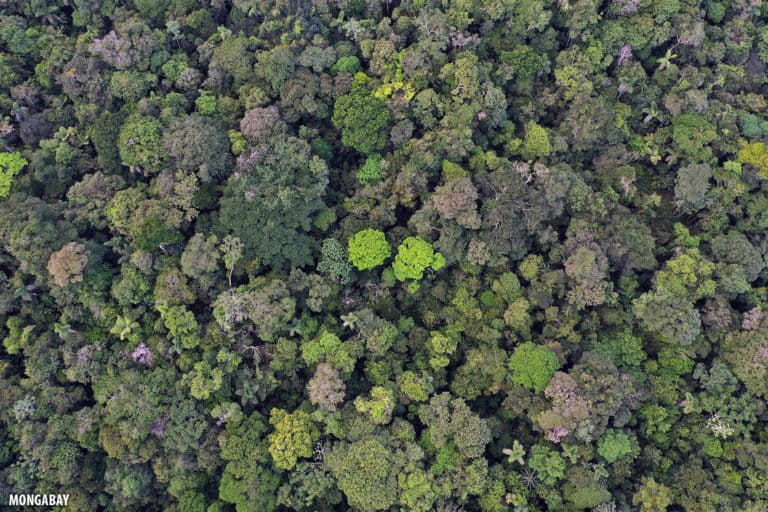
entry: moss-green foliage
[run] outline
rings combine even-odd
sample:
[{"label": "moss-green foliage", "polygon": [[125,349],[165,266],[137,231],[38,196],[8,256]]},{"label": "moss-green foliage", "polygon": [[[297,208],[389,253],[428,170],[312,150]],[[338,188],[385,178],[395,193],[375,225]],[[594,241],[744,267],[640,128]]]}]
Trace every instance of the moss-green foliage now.
[{"label": "moss-green foliage", "polygon": [[137,100],[144,96],[147,92],[156,82],[156,75],[148,73],[142,73],[134,71],[118,71],[112,74],[110,81],[110,86],[114,95],[124,100],[132,102]]},{"label": "moss-green foliage", "polygon": [[396,469],[393,465],[393,455],[377,438],[369,438],[347,445],[343,445],[338,447],[328,455],[327,463],[337,480],[339,487],[345,495],[348,502],[351,506],[364,512],[370,512],[378,510],[385,510],[394,504],[397,499],[397,490]]},{"label": "moss-green foliage", "polygon": [[678,149],[687,157],[695,161],[706,161],[711,157],[712,151],[707,145],[711,143],[717,139],[717,133],[714,127],[704,116],[691,113],[683,113],[674,117],[672,121],[673,125],[673,130],[672,134],[673,140]]},{"label": "moss-green foliage", "polygon": [[764,178],[768,177],[768,146],[762,142],[751,142],[742,145],[738,152],[737,161],[742,164],[748,164],[757,170],[760,176]]},{"label": "moss-green foliage", "polygon": [[768,121],[765,120],[755,115],[747,113],[740,113],[738,117],[739,126],[744,137],[751,139],[755,139],[762,138],[768,135]]},{"label": "moss-green foliage", "polygon": [[398,248],[398,252],[392,266],[395,276],[398,280],[403,281],[410,279],[419,280],[423,278],[424,271],[428,269],[437,270],[441,269],[445,263],[444,257],[440,253],[435,252],[431,244],[423,239],[418,237],[407,237]]},{"label": "moss-green foliage", "polygon": [[314,365],[320,362],[327,362],[339,370],[346,372],[350,372],[354,364],[354,360],[350,355],[346,347],[336,335],[328,332],[324,332],[315,339],[304,343],[301,350],[304,361],[310,365]]},{"label": "moss-green foliage", "polygon": [[383,149],[387,141],[387,129],[390,123],[390,115],[384,103],[371,95],[362,88],[357,88],[350,93],[338,98],[334,104],[332,122],[341,132],[343,144],[365,154],[375,153]]},{"label": "moss-green foliage", "polygon": [[526,81],[531,80],[536,72],[543,66],[545,62],[544,58],[531,47],[527,45],[517,45],[510,51],[503,50],[500,56],[503,63],[509,65],[519,79]]},{"label": "moss-green foliage", "polygon": [[560,365],[557,355],[546,347],[530,342],[526,342],[517,346],[512,353],[508,365],[512,375],[513,382],[535,391],[543,391]]},{"label": "moss-green foliage", "polygon": [[528,460],[528,466],[534,470],[544,484],[552,485],[565,476],[564,472],[566,465],[565,461],[559,452],[544,445],[536,444],[531,448]]},{"label": "moss-green foliage", "polygon": [[190,390],[190,394],[195,398],[201,400],[206,400],[210,398],[212,394],[219,390],[223,382],[223,372],[220,368],[214,367],[207,361],[200,361],[193,366],[193,371],[189,374]]},{"label": "moss-green foliage", "polygon": [[672,501],[672,497],[670,489],[666,486],[657,482],[653,477],[643,478],[643,484],[637,492],[633,496],[632,501],[634,505],[639,506],[641,512],[665,512]]},{"label": "moss-green foliage", "polygon": [[18,152],[11,153],[0,153],[0,198],[5,197],[9,195],[13,178],[18,173],[27,165],[28,161]]},{"label": "moss-green foliage", "polygon": [[618,366],[622,365],[630,367],[637,367],[645,360],[647,356],[643,348],[643,339],[635,335],[629,330],[625,330],[606,334],[593,344],[593,350],[609,358]]},{"label": "moss-green foliage", "polygon": [[133,114],[128,117],[120,130],[118,141],[118,150],[123,164],[132,167],[139,168],[147,172],[157,172],[167,155],[162,144],[162,125],[157,119],[139,114]]},{"label": "moss-green foliage", "polygon": [[393,390],[379,386],[375,386],[370,393],[370,398],[359,397],[353,402],[357,410],[370,416],[372,422],[379,424],[386,424],[390,422],[395,403]]},{"label": "moss-green foliage", "polygon": [[391,256],[391,248],[385,237],[383,232],[372,228],[368,228],[354,234],[348,241],[348,250],[349,260],[356,269],[361,270],[367,270],[378,266]]},{"label": "moss-green foliage", "polygon": [[535,122],[531,121],[525,126],[525,134],[521,148],[521,155],[523,159],[528,161],[551,155],[551,147],[546,129]]},{"label": "moss-green foliage", "polygon": [[276,429],[268,437],[269,451],[277,467],[289,470],[293,468],[299,458],[309,458],[313,453],[314,444],[319,435],[307,411],[297,410],[291,413],[281,409],[272,409],[269,422]]},{"label": "moss-green foliage", "polygon": [[191,349],[196,347],[199,343],[199,325],[193,313],[183,306],[169,306],[164,304],[157,307],[163,318],[166,329],[167,328],[172,339],[180,344],[180,346],[186,349]]},{"label": "moss-green foliage", "polygon": [[612,463],[632,453],[632,448],[629,436],[621,430],[610,430],[599,440],[598,447],[598,454],[610,463]]}]

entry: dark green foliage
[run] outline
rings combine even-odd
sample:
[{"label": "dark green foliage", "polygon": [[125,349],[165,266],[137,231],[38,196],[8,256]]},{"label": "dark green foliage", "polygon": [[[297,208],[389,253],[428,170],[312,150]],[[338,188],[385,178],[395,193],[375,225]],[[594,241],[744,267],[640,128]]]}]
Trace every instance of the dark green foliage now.
[{"label": "dark green foliage", "polygon": [[339,487],[346,497],[348,503],[356,509],[366,512],[387,509],[394,504],[397,498],[397,484],[396,477],[398,468],[393,465],[394,455],[377,438],[369,438],[357,442],[337,446],[327,455],[327,464],[337,481]]},{"label": "dark green foliage", "polygon": [[169,157],[173,159],[175,168],[190,172],[196,173],[203,182],[211,182],[229,173],[232,164],[229,152],[229,144],[225,131],[214,123],[195,114],[177,121],[165,134],[164,141]]},{"label": "dark green foliage", "polygon": [[309,261],[309,239],[306,233],[311,229],[311,215],[323,207],[322,200],[328,180],[328,170],[324,162],[317,157],[311,157],[309,147],[305,142],[294,138],[278,138],[273,141],[272,150],[261,159],[249,164],[228,180],[221,202],[221,227],[224,232],[231,233],[243,242],[245,253],[249,259],[255,257],[263,264],[279,267],[285,264],[303,264]]},{"label": "dark green foliage", "polygon": [[219,486],[219,497],[225,502],[235,504],[238,512],[270,511],[275,509],[275,494],[279,485],[279,477],[273,470],[270,464],[266,441],[263,436],[266,431],[265,425],[258,413],[253,413],[244,419],[242,413],[238,412],[227,423],[226,430],[219,435],[219,446],[222,460],[226,462]]},{"label": "dark green foliage", "polygon": [[678,206],[683,212],[695,212],[707,206],[709,202],[707,195],[710,187],[709,180],[713,177],[709,164],[691,164],[680,169],[677,174],[675,186],[675,199]]},{"label": "dark green foliage", "polygon": [[337,0],[29,0],[0,2],[0,507],[9,493],[68,493],[70,511],[225,512],[765,512],[768,508],[768,212],[767,7],[757,0],[495,0],[409,1]]},{"label": "dark green foliage", "polygon": [[339,73],[356,73],[360,68],[360,60],[356,56],[352,55],[347,55],[339,58],[334,65],[330,68],[330,72],[334,74]]},{"label": "dark green foliage", "polygon": [[352,270],[351,266],[348,261],[346,252],[343,247],[336,239],[329,238],[324,240],[321,249],[321,258],[317,266],[319,272],[325,273],[337,278],[342,282],[346,282]]}]

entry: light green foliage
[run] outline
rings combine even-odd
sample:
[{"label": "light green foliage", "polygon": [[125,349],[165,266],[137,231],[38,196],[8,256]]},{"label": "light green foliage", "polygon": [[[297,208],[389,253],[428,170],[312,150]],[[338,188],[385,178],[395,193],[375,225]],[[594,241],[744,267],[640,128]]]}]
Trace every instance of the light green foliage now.
[{"label": "light green foliage", "polygon": [[643,479],[643,484],[637,492],[633,495],[632,504],[640,506],[640,512],[666,512],[668,507],[672,502],[672,495],[670,489],[666,486],[655,481],[653,477],[647,477]]},{"label": "light green foliage", "polygon": [[513,382],[531,390],[539,392],[544,390],[554,374],[559,369],[560,365],[557,355],[546,347],[530,342],[526,342],[516,346],[508,363]]},{"label": "light green foliage", "polygon": [[110,333],[118,337],[121,341],[128,340],[132,340],[137,334],[140,325],[135,321],[126,316],[118,316],[113,326],[110,330]]},{"label": "light green foliage", "polygon": [[115,96],[127,101],[133,102],[146,95],[147,91],[155,85],[157,78],[154,74],[131,71],[117,71],[111,75],[110,88]]},{"label": "light green foliage", "polygon": [[315,339],[304,343],[301,348],[302,356],[307,365],[314,365],[320,362],[326,362],[330,364],[335,368],[343,372],[348,372],[352,370],[355,360],[350,355],[344,344],[335,334],[328,332],[323,332]]},{"label": "light green foliage", "polygon": [[610,463],[612,463],[632,453],[632,446],[629,437],[623,431],[612,429],[605,433],[598,443],[598,454]]},{"label": "light green foliage", "polygon": [[559,452],[540,444],[536,444],[531,448],[528,461],[528,465],[535,471],[537,475],[545,484],[554,485],[557,481],[565,476],[565,470],[566,464]]},{"label": "light green foliage", "polygon": [[390,123],[390,115],[384,103],[371,95],[362,88],[357,88],[350,93],[338,98],[334,105],[332,122],[341,131],[343,144],[366,154],[378,152],[385,146],[387,139],[387,129]]},{"label": "light green foliage", "polygon": [[427,343],[427,347],[431,356],[430,361],[430,365],[436,369],[446,367],[450,362],[449,356],[455,352],[458,344],[458,337],[453,333],[449,333],[445,334],[439,331],[430,332],[430,337]]},{"label": "light green foliage", "polygon": [[268,436],[269,451],[277,467],[289,470],[295,466],[299,458],[307,458],[312,456],[314,444],[319,436],[319,432],[315,427],[308,413],[302,410],[297,410],[291,413],[281,409],[272,409],[269,423],[274,426],[275,431]]},{"label": "light green foliage", "polygon": [[230,286],[232,285],[231,278],[235,266],[242,257],[243,245],[239,238],[227,234],[222,241],[220,248],[225,266],[229,273]]},{"label": "light green foliage", "polygon": [[10,153],[4,152],[0,154],[0,198],[5,197],[9,195],[13,178],[16,175],[27,165],[28,161],[22,156],[20,152],[16,152]]},{"label": "light green foliage", "polygon": [[470,175],[463,167],[455,163],[448,160],[443,160],[441,166],[441,170],[443,179],[446,183],[450,181],[455,179],[468,178]]},{"label": "light green foliage", "polygon": [[737,161],[742,164],[746,164],[751,166],[757,170],[759,175],[763,178],[768,178],[768,145],[762,142],[743,143],[738,152]]},{"label": "light green foliage", "polygon": [[173,56],[160,67],[164,75],[173,81],[177,81],[183,72],[189,68],[188,58],[186,54],[182,52],[173,53]]},{"label": "light green foliage", "polygon": [[159,171],[160,167],[167,156],[165,149],[162,143],[162,125],[157,119],[139,114],[133,114],[128,117],[120,130],[118,141],[118,148],[120,156],[124,165],[151,173]]},{"label": "light green foliage", "polygon": [[398,484],[401,493],[400,498],[400,504],[407,510],[415,512],[428,512],[432,510],[433,504],[438,495],[437,485],[429,473],[419,470],[406,473],[400,473],[398,476]]},{"label": "light green foliage", "polygon": [[156,307],[161,315],[172,339],[185,349],[191,349],[196,347],[199,343],[199,325],[193,313],[183,306],[169,306],[164,304]]},{"label": "light green foliage", "polygon": [[374,154],[367,157],[364,163],[355,175],[361,184],[366,185],[372,184],[378,182],[381,178],[380,169],[381,155]]},{"label": "light green foliage", "polygon": [[692,113],[683,113],[674,117],[672,121],[673,127],[673,139],[676,145],[683,154],[694,161],[706,161],[712,156],[712,150],[707,145],[711,143],[717,139],[717,133],[713,125],[707,121],[707,119],[701,115]]},{"label": "light green foliage", "polygon": [[353,74],[357,72],[360,68],[360,61],[356,56],[352,55],[348,55],[339,58],[334,65],[330,69],[331,74],[342,73],[348,73]]},{"label": "light green foliage", "polygon": [[376,386],[371,389],[370,398],[359,397],[355,399],[354,404],[357,410],[370,416],[372,421],[377,424],[388,424],[391,420],[395,403],[394,394],[391,389],[379,386]]},{"label": "light green foliage", "polygon": [[548,156],[551,154],[551,147],[546,129],[535,122],[531,121],[525,126],[525,135],[521,149],[521,155],[524,160],[529,161]]},{"label": "light green foliage", "polygon": [[424,378],[419,377],[414,371],[405,371],[397,377],[398,387],[403,394],[411,400],[418,402],[426,401],[429,396],[425,388]]},{"label": "light green foliage", "polygon": [[359,270],[366,270],[381,265],[391,254],[391,248],[385,237],[383,232],[372,228],[368,228],[358,232],[349,239],[348,244],[349,261]]},{"label": "light green foliage", "polygon": [[245,149],[247,143],[244,137],[240,131],[234,130],[228,130],[228,140],[229,138],[231,152],[235,155],[241,155]]},{"label": "light green foliage", "polygon": [[699,236],[692,235],[687,227],[681,223],[674,223],[674,229],[677,242],[686,247],[692,248],[696,248],[699,246],[701,239]]},{"label": "light green foliage", "polygon": [[524,458],[526,451],[520,442],[516,438],[513,442],[512,448],[504,448],[502,451],[503,454],[507,456],[507,461],[510,463],[516,463],[521,465],[525,464]]},{"label": "light green foliage", "polygon": [[3,340],[3,345],[9,354],[19,354],[22,349],[29,343],[31,334],[36,326],[32,325],[24,325],[24,322],[22,318],[18,316],[10,316],[6,322],[6,326],[8,329],[8,334]]},{"label": "light green foliage", "polygon": [[202,400],[207,400],[214,393],[220,389],[223,381],[223,371],[219,368],[214,368],[206,361],[200,361],[194,365],[193,370],[190,375],[190,394],[195,398]]},{"label": "light green foliage", "polygon": [[398,248],[398,252],[392,266],[396,278],[400,281],[411,279],[419,280],[423,278],[424,271],[428,268],[435,270],[441,269],[445,263],[445,258],[439,253],[435,252],[431,244],[420,237],[407,237]]},{"label": "light green foliage", "polygon": [[195,101],[196,110],[201,114],[205,116],[215,116],[218,112],[218,105],[216,97],[210,94],[202,93]]}]

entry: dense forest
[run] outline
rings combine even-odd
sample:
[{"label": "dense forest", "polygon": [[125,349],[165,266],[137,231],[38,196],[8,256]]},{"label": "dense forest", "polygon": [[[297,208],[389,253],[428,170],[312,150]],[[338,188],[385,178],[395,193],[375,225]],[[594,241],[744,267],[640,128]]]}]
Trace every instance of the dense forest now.
[{"label": "dense forest", "polygon": [[767,512],[768,502],[768,1],[743,0],[0,0],[0,509],[12,493],[68,493],[68,511],[261,512],[277,511],[550,512]]}]

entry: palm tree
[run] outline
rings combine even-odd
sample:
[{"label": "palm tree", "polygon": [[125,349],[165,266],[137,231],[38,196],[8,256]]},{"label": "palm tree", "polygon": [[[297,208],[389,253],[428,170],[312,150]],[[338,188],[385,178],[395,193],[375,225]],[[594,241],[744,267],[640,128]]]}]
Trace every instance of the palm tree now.
[{"label": "palm tree", "polygon": [[673,53],[673,47],[666,50],[665,56],[660,58],[656,59],[656,61],[659,65],[658,70],[663,70],[671,66],[672,60],[678,57],[678,55]]}]

